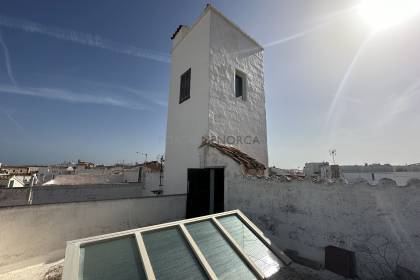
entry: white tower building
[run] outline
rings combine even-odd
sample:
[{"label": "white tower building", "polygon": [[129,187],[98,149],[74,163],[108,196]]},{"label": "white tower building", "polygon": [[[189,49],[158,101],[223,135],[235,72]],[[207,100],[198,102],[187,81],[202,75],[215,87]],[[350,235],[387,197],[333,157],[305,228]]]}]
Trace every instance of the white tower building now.
[{"label": "white tower building", "polygon": [[[263,62],[263,48],[255,41],[213,7],[208,4],[203,13],[191,27],[181,26],[177,29],[172,38],[171,75],[167,129],[164,192],[168,194],[187,193],[188,169],[224,168],[224,173],[231,175],[237,171],[228,170],[233,163],[242,167],[241,171],[260,174],[268,164]],[[204,138],[206,145],[202,146]]]}]

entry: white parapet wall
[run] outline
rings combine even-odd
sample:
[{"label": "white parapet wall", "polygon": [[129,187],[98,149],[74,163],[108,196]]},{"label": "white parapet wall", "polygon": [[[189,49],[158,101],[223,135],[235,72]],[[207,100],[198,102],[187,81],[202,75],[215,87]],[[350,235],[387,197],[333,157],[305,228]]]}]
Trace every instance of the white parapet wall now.
[{"label": "white parapet wall", "polygon": [[161,196],[101,201],[90,201],[74,203],[64,203],[41,205],[7,207],[0,209],[0,274],[13,270],[37,264],[52,262],[63,258],[66,246],[66,241],[97,235],[141,227],[185,218],[186,195],[176,195],[172,196]]},{"label": "white parapet wall", "polygon": [[282,182],[278,180],[239,176],[227,178],[226,183],[226,210],[235,209],[240,209],[255,223],[262,229],[279,248],[297,251],[300,256],[317,261],[323,265],[324,259],[324,247],[331,245],[356,252],[357,272],[360,279],[377,279],[383,276],[389,277],[395,269],[397,264],[418,273],[420,272],[420,181],[413,180],[403,187],[396,186],[389,181],[373,186],[366,183],[354,184],[335,183],[331,184],[316,184],[308,180],[302,181]]}]

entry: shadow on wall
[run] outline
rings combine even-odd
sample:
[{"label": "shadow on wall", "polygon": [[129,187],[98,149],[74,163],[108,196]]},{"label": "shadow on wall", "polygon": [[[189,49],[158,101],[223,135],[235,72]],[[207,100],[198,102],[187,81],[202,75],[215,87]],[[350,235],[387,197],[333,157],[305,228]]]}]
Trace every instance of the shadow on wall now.
[{"label": "shadow on wall", "polygon": [[297,180],[286,182],[275,179],[265,179],[243,176],[228,179],[226,183],[227,209],[240,209],[254,221],[280,249],[294,250],[300,258],[317,262],[323,267],[325,263],[325,247],[333,246],[354,252],[357,275],[362,279],[374,279],[390,277],[397,273],[397,269],[420,273],[420,191],[420,180],[416,179],[410,180],[406,186],[400,187],[390,180],[383,180],[377,185],[373,186],[366,183],[346,184],[340,182],[314,183],[309,180]]}]

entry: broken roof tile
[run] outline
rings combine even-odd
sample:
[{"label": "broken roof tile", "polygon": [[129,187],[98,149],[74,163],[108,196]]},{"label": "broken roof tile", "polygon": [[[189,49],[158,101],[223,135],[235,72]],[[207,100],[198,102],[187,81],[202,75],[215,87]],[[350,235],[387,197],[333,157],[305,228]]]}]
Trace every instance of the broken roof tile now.
[{"label": "broken roof tile", "polygon": [[241,165],[242,165],[248,170],[264,171],[266,169],[265,165],[261,163],[247,154],[238,149],[238,148],[231,146],[224,145],[210,141],[206,139],[203,139],[203,141],[200,147],[207,146],[215,148],[225,155],[227,155],[228,156]]}]

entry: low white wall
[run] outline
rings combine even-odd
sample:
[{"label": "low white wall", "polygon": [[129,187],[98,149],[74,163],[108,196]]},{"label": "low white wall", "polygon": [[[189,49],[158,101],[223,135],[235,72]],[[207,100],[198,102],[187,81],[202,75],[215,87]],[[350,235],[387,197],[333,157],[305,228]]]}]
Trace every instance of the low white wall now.
[{"label": "low white wall", "polygon": [[[411,179],[420,179],[420,172],[372,172],[371,173],[367,172],[342,172],[342,177],[349,181],[351,183],[361,179],[366,180],[370,184],[376,185],[382,179],[391,179],[395,181],[397,185],[401,186],[405,186]],[[372,178],[372,173],[374,173],[374,181]]]},{"label": "low white wall", "polygon": [[13,207],[0,209],[0,274],[9,271],[35,264],[54,261],[64,257],[66,241],[102,234],[146,226],[185,218],[186,195],[177,195],[175,196],[164,196],[129,199],[86,202]]},{"label": "low white wall", "polygon": [[357,271],[361,279],[375,279],[391,275],[397,263],[413,271],[420,272],[420,185],[419,181],[412,181],[407,187],[400,187],[389,185],[382,185],[372,186],[365,183],[352,185],[338,184],[314,184],[310,181],[294,181],[287,183],[269,179],[262,179],[239,176],[226,179],[226,210],[240,209],[256,223],[270,238],[280,248],[298,251],[301,256],[324,263],[324,247],[331,245],[350,250],[356,251]]}]

